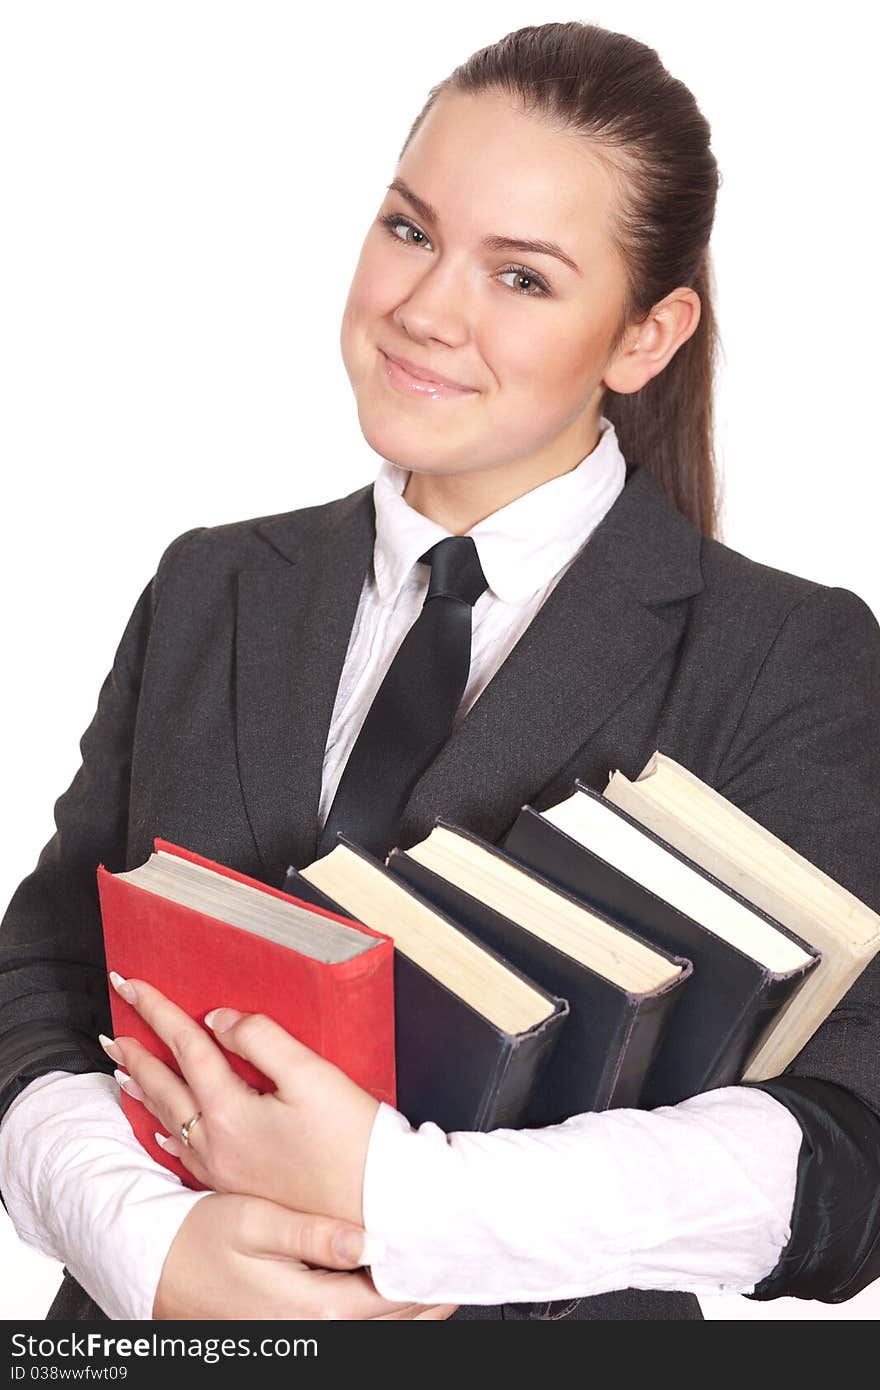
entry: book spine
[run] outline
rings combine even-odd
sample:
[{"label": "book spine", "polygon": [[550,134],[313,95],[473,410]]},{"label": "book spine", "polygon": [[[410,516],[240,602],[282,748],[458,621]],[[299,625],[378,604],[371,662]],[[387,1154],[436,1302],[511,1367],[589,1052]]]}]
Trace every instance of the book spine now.
[{"label": "book spine", "polygon": [[489,1075],[482,1104],[475,1116],[474,1130],[486,1132],[499,1128],[515,1128],[521,1126],[523,1116],[556,1046],[569,1011],[567,1000],[558,1000],[555,1012],[528,1033],[516,1036],[498,1034],[500,1043],[494,1072]]},{"label": "book spine", "polygon": [[[716,1036],[712,1053],[705,1058],[699,1071],[674,1066],[674,1058],[661,1052],[658,1064],[648,1079],[645,1092],[645,1103],[648,1108],[676,1104],[689,1097],[716,1088],[738,1084],[744,1077],[747,1060],[755,1050],[757,1040],[766,1034],[794,987],[800,984],[802,977],[799,971],[796,976],[783,977],[764,975],[756,977],[749,992],[743,996],[736,1015],[730,1019],[727,1028]],[[687,1036],[679,1032],[671,1039],[676,1055],[686,1046]]]},{"label": "book spine", "polygon": [[[599,1083],[611,1064],[608,1056],[621,1036],[620,1019],[632,1011],[632,998],[621,988],[461,889],[458,885],[422,865],[406,853],[394,849],[389,857],[388,869],[409,884],[465,930],[545,992],[568,1001],[571,1012],[551,1061],[534,1088],[523,1122],[525,1127],[540,1127],[560,1123],[573,1114],[599,1109]],[[636,1059],[651,1049],[646,1028],[644,1047],[633,1047],[631,1061],[625,1061],[620,1104],[634,1103],[640,1087],[630,1070]],[[644,1035],[640,1028],[633,1041],[640,1044]],[[681,975],[671,983],[678,985]]]},{"label": "book spine", "polygon": [[347,962],[329,968],[322,978],[322,1018],[325,1029],[325,1045],[321,1055],[332,1060],[377,1099],[397,1107],[394,1011],[393,944],[390,939]]},{"label": "book spine", "polygon": [[649,1089],[651,1071],[663,1045],[675,1010],[681,1000],[691,972],[688,968],[672,984],[650,996],[629,996],[629,1009],[622,1015],[618,1035],[609,1042],[607,1063],[598,1088],[596,1109],[623,1108],[640,1108]]},{"label": "book spine", "polygon": [[798,997],[803,987],[813,976],[813,964],[807,970],[794,976],[771,976],[755,1013],[753,1024],[744,1043],[742,1059],[737,1078],[753,1080],[766,1079],[778,1073],[787,1062],[781,1063],[774,1068],[765,1068],[763,1075],[755,1063],[761,1053],[766,1054],[768,1040],[778,1027],[783,1017],[798,1006]]},{"label": "book spine", "polygon": [[780,1006],[774,990],[767,996],[769,974],[750,957],[693,920],[550,823],[529,807],[523,807],[505,842],[505,849],[585,901],[661,947],[692,959],[694,977],[660,1041],[660,1052],[644,1089],[642,1105],[668,1105],[717,1086],[734,1084],[739,1080],[745,1056],[758,1032],[767,1030],[766,1010],[774,1011]]}]

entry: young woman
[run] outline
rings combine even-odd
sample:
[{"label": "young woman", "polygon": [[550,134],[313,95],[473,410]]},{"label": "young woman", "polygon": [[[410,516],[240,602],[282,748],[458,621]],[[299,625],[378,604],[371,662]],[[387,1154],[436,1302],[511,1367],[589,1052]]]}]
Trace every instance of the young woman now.
[{"label": "young woman", "polygon": [[[718,542],[711,440],[715,335],[708,256],[718,180],[708,126],[689,92],[642,43],[575,22],[520,30],[475,55],[429,94],[364,243],[343,319],[342,348],[364,435],[382,461],[374,483],[327,505],[188,532],[172,542],[134,608],[82,744],[83,766],[56,806],[57,832],[15,894],[3,922],[0,985],[0,1188],[21,1237],[65,1261],[67,1274],[49,1317],[699,1318],[696,1293],[726,1290],[842,1300],[878,1274],[875,1189],[880,1151],[879,972],[870,966],[782,1078],[724,1088],[660,1110],[581,1115],[546,1130],[446,1135],[429,1123],[417,1131],[263,1016],[209,1015],[225,1047],[250,1058],[277,1083],[262,1097],[237,1079],[210,1034],[146,981],[114,981],[176,1053],[179,1075],[125,1037],[113,1040],[94,870],[144,863],[158,834],[274,885],[327,850],[321,836],[354,823],[358,790],[343,775],[406,634],[426,607],[438,554],[478,559],[461,693],[441,742],[405,771],[405,786],[374,789],[377,838],[407,847],[425,836],[439,813],[498,843],[523,804],[553,805],[578,777],[601,791],[611,767],[635,776],[655,747],[671,754],[872,906],[880,907],[876,838],[880,827],[880,628],[859,597],[749,560]],[[118,1105],[118,1080],[145,1101],[169,1147],[213,1191],[190,1192],[139,1148]],[[417,724],[435,697],[412,682],[395,696]]]}]

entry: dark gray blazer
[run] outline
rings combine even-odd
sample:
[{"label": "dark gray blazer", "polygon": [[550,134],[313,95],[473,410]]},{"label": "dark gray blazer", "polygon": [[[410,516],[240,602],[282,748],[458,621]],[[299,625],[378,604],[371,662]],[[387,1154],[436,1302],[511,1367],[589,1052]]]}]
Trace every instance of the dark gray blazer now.
[{"label": "dark gray blazer", "polygon": [[[498,843],[526,801],[541,810],[566,795],[575,776],[602,791],[613,768],[635,777],[656,748],[682,763],[876,909],[880,909],[880,627],[858,596],[762,565],[701,534],[679,514],[644,467],[631,466],[623,492],[408,799],[398,842],[405,849],[428,834],[438,813]],[[375,537],[371,483],[341,499],[292,512],[189,531],[170,544],[133,610],[81,745],[82,766],[55,807],[57,830],[10,901],[0,932],[0,1114],[31,1078],[53,1068],[111,1071],[96,1035],[111,1028],[95,873],[99,861],[115,872],[145,862],[158,835],[278,887],[290,863],[301,868],[315,859],[323,755],[341,668]],[[838,1302],[880,1274],[875,1188],[880,1167],[880,958],[860,979],[782,1078],[763,1086],[794,1112],[804,1130],[791,1242],[757,1297],[799,1294]],[[693,1295],[630,1290],[566,1303],[460,1309],[455,1317],[700,1318]],[[103,1314],[67,1273],[49,1317],[97,1317]]]}]

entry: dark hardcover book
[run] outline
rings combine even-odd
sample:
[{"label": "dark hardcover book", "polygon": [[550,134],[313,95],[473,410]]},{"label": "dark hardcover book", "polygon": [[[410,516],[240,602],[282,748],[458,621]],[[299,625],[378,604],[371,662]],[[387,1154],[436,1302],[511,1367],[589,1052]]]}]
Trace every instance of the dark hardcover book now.
[{"label": "dark hardcover book", "polygon": [[[647,943],[591,907],[586,913],[580,901],[474,834],[438,817],[430,836],[407,851],[394,848],[388,856],[387,867],[487,945],[545,988],[568,999],[570,1016],[549,1065],[522,1121],[525,1127],[549,1126],[586,1111],[639,1106],[645,1082],[679,998],[687,992],[691,962],[662,948]],[[442,873],[419,860],[432,854],[432,841],[446,847],[456,845],[472,858],[476,850],[478,859],[467,872],[460,863]],[[547,939],[541,919],[562,900],[575,908],[567,945]],[[499,910],[506,890],[521,888],[526,878],[537,889],[538,903],[531,908],[531,929],[522,924],[526,911]],[[628,951],[637,958],[643,984],[628,987],[620,981],[620,961]],[[491,856],[482,862],[501,866],[506,882],[492,890],[479,881],[479,856]],[[594,965],[584,964],[584,938],[592,937]]]},{"label": "dark hardcover book", "polygon": [[[693,962],[694,975],[673,1016],[646,1084],[642,1105],[648,1108],[675,1103],[700,1092],[739,1082],[752,1047],[817,962],[817,954],[780,924],[579,781],[576,789],[601,803],[602,816],[620,817],[672,856],[799,947],[800,964],[787,970],[773,970],[746,949],[719,935],[708,921],[699,921],[638,880],[639,864],[636,853],[608,838],[605,852],[612,853],[612,842],[631,873],[599,856],[601,821],[593,831],[596,848],[589,848],[526,804],[503,841],[505,851],[589,905],[669,951],[682,953]],[[607,829],[612,838],[618,828],[611,823]]]},{"label": "dark hardcover book", "polygon": [[[484,955],[499,961],[502,987],[518,979],[537,991],[539,1019],[523,1031],[510,1032],[484,1013],[435,976],[424,959],[420,965],[395,941],[393,966],[397,1108],[416,1126],[431,1120],[447,1132],[478,1131],[518,1127],[565,1028],[569,1011],[569,1003],[533,983],[422,899],[411,887],[393,878],[382,863],[340,835],[340,845],[359,856],[361,871],[365,867],[386,878],[389,904],[381,918],[388,921],[392,940],[401,895],[431,915],[437,949],[442,951],[451,931],[465,937]],[[284,891],[331,912],[340,913],[343,898],[352,902],[352,920],[361,920],[355,907],[364,905],[356,887],[346,893],[341,876],[334,880],[339,898],[332,897],[291,866],[286,876]],[[338,854],[336,850],[304,871],[308,874]]]}]

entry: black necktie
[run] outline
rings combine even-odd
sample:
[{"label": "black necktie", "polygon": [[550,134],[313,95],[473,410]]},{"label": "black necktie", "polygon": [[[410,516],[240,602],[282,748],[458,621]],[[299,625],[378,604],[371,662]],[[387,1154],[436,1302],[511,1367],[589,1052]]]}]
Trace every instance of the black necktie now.
[{"label": "black necktie", "polygon": [[466,686],[470,667],[473,605],[487,586],[472,537],[450,535],[437,543],[419,558],[431,566],[431,577],[421,612],[405,636],[388,669],[350,753],[319,840],[318,857],[335,847],[338,832],[382,859],[394,845],[398,822],[413,785],[447,740]]}]

